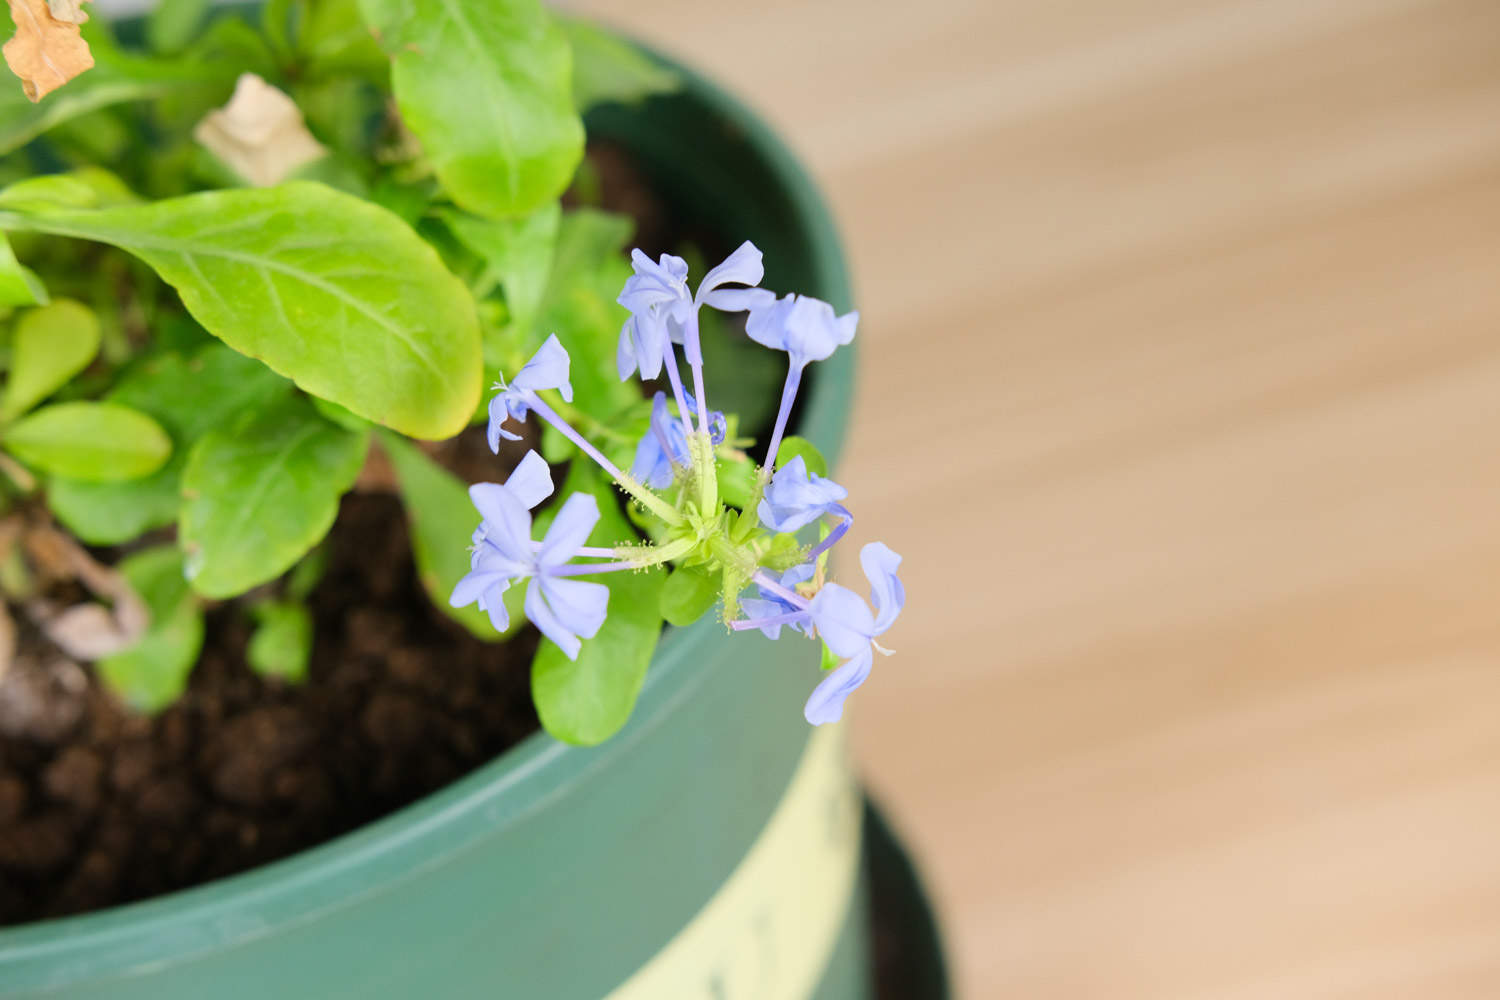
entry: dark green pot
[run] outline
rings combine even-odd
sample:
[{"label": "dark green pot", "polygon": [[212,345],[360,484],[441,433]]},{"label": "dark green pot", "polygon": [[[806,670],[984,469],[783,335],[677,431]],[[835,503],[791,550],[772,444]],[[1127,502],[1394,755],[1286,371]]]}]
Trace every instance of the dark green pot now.
[{"label": "dark green pot", "polygon": [[[628,728],[600,748],[573,749],[538,734],[464,779],[394,815],[295,857],[191,890],[94,914],[0,931],[0,997],[132,1000],[337,1000],[638,997],[863,998],[869,996],[864,878],[859,863],[862,809],[837,726],[811,733],[800,706],[820,676],[812,643],[771,643],[755,633],[730,636],[713,620],[666,636]],[[733,241],[751,238],[767,253],[767,287],[808,292],[847,310],[850,299],[843,259],[826,210],[805,175],[777,139],[743,107],[692,73],[683,94],[636,109],[608,108],[591,117],[591,132],[623,143],[684,212]],[[801,412],[800,430],[834,456],[847,429],[853,356],[846,349],[818,368]]]}]

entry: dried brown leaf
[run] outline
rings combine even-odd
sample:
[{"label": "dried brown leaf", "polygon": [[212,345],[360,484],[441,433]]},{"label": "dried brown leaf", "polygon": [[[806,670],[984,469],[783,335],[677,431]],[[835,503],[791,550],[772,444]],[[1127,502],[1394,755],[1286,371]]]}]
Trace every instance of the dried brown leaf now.
[{"label": "dried brown leaf", "polygon": [[8,0],[12,18],[16,25],[16,34],[0,48],[7,64],[21,80],[25,94],[33,103],[93,66],[94,61],[88,46],[82,38],[78,24],[55,17],[46,0]]}]

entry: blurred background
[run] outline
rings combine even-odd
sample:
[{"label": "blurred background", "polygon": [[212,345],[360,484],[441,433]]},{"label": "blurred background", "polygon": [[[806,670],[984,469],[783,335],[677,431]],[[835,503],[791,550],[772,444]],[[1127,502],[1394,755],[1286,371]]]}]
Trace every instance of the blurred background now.
[{"label": "blurred background", "polygon": [[715,75],[775,123],[819,179],[844,227],[862,314],[862,383],[853,439],[839,478],[852,490],[856,544],[881,536],[906,557],[907,611],[851,716],[867,780],[920,856],[942,910],[962,996],[973,998],[1493,998],[1500,995],[1500,165],[1500,7],[1490,0],[973,0],[704,3],[694,0],[569,1]]}]

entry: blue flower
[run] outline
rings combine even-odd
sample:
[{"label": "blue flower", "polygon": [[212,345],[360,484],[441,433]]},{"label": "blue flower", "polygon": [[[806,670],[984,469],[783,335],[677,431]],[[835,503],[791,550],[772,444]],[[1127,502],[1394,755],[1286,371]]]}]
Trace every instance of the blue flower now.
[{"label": "blue flower", "polygon": [[871,585],[871,600],[875,609],[873,614],[865,601],[849,589],[833,583],[825,584],[813,598],[806,611],[828,649],[847,660],[828,675],[816,688],[806,703],[804,714],[810,724],[821,725],[841,719],[845,699],[865,681],[871,672],[874,648],[883,650],[874,640],[889,628],[905,605],[904,588],[896,573],[902,558],[881,542],[867,544],[861,551],[861,565]]},{"label": "blue flower", "polygon": [[557,389],[566,402],[573,399],[569,377],[570,357],[553,333],[507,386],[502,380],[499,392],[489,404],[489,420],[487,435],[491,450],[498,453],[499,439],[520,440],[520,435],[506,430],[501,426],[507,418],[524,422],[531,408],[537,405],[536,392],[546,389]]},{"label": "blue flower", "polygon": [[[671,485],[675,478],[677,468],[691,465],[690,454],[681,421],[670,416],[666,394],[658,390],[653,399],[650,427],[639,442],[630,472],[639,481],[655,489],[662,489]],[[722,412],[712,411],[709,416],[711,442],[715,445],[722,443],[726,434],[726,422]],[[691,410],[696,405],[691,394],[685,394],[685,401]]]},{"label": "blue flower", "polygon": [[831,305],[821,300],[801,295],[788,295],[780,299],[758,289],[740,299],[750,312],[746,325],[747,336],[772,349],[788,351],[793,369],[804,367],[808,362],[826,360],[838,346],[849,344],[854,337],[858,320],[857,311],[837,317]]},{"label": "blue flower", "polygon": [[[806,632],[808,623],[805,607],[799,607],[783,596],[763,585],[758,588],[761,598],[743,598],[740,603],[748,617],[752,619],[773,619],[770,623],[759,626],[762,632],[771,639],[779,638],[781,626],[785,624],[799,632]],[[794,592],[797,585],[810,580],[815,572],[815,566],[810,562],[795,566],[783,573],[779,580],[781,587]],[[782,621],[788,617],[795,620]]]},{"label": "blue flower", "polygon": [[[505,486],[486,482],[470,487],[471,499],[484,519],[476,533],[470,572],[455,586],[449,602],[455,608],[475,603],[488,614],[494,627],[502,632],[510,623],[503,596],[514,581],[530,577],[524,605],[527,618],[571,659],[576,659],[583,639],[596,635],[607,614],[608,590],[605,585],[568,578],[564,568],[586,540],[601,516],[594,496],[579,492],[567,498],[539,547],[531,541],[532,518],[527,506],[540,484],[533,462],[520,483],[514,474]],[[529,459],[516,469],[519,475]]]},{"label": "blue flower", "polygon": [[659,376],[665,358],[669,320],[680,329],[696,307],[686,285],[688,265],[682,258],[664,253],[655,263],[638,248],[632,251],[633,275],[627,280],[617,302],[631,312],[622,329],[617,355],[617,370],[622,381],[638,370],[643,380]]},{"label": "blue flower", "polygon": [[832,480],[808,472],[803,456],[799,455],[776,471],[766,492],[757,509],[761,521],[770,529],[777,532],[793,532],[813,522],[825,514],[833,514],[849,519],[849,512],[837,503],[848,496],[847,490]]},{"label": "blue flower", "polygon": [[[619,377],[624,380],[637,371],[644,380],[658,377],[668,353],[667,342],[684,343],[697,311],[703,305],[730,311],[747,309],[744,297],[751,289],[721,287],[727,284],[757,285],[764,275],[762,253],[748,240],[704,276],[694,295],[687,288],[688,265],[682,258],[663,253],[655,263],[639,249],[632,250],[633,274],[626,282],[617,302],[631,312],[622,328],[616,359]],[[695,363],[696,343],[687,346],[690,363]]]}]

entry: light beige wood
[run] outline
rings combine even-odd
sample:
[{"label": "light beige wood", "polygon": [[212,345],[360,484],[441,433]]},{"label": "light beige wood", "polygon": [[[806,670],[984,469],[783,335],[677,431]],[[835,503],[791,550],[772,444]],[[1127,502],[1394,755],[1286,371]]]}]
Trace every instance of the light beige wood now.
[{"label": "light beige wood", "polygon": [[843,471],[858,517],[855,544],[881,536],[904,555],[910,605],[853,714],[867,774],[924,859],[944,910],[965,997],[1277,1000],[1500,997],[1500,8],[1490,0],[1087,0],[1061,4],[974,0],[705,3],[694,0],[577,3],[713,71],[780,125],[828,190],[847,234],[859,290],[864,370],[854,441]]}]

